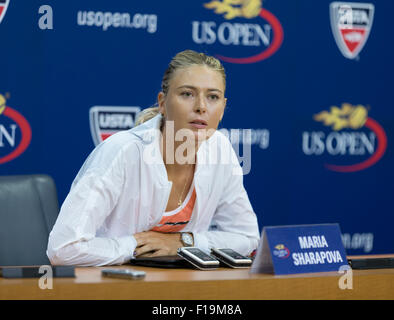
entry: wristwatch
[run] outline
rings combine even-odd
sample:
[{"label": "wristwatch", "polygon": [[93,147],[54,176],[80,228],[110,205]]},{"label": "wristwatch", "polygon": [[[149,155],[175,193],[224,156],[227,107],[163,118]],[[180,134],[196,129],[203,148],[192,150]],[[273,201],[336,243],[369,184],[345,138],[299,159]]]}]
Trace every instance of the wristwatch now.
[{"label": "wristwatch", "polygon": [[188,247],[192,247],[194,244],[194,240],[193,235],[192,233],[182,232],[181,233],[181,241],[183,245],[183,246]]}]

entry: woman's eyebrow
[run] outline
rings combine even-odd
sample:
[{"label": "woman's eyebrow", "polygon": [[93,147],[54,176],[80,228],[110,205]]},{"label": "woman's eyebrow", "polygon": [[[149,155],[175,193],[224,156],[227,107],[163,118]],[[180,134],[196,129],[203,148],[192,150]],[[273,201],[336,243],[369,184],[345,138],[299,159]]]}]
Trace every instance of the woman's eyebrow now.
[{"label": "woman's eyebrow", "polygon": [[[197,88],[193,86],[189,85],[184,85],[180,86],[176,89],[186,88],[196,90]],[[219,89],[215,88],[209,88],[206,90],[211,91],[217,91],[222,93],[223,92]]]}]

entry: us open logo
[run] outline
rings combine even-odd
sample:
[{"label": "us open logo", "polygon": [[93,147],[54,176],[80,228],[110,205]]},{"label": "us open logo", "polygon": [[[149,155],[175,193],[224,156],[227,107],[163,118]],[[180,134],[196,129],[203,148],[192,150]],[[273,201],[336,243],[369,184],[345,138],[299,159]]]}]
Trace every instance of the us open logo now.
[{"label": "us open logo", "polygon": [[90,108],[89,116],[90,120],[90,127],[93,140],[96,146],[103,141],[113,134],[121,131],[130,129],[134,127],[135,120],[138,113],[140,112],[141,108],[136,106],[94,106]]},{"label": "us open logo", "polygon": [[[228,52],[225,54],[219,53],[214,56],[225,62],[237,64],[246,64],[259,62],[270,57],[280,48],[283,41],[283,29],[278,19],[270,12],[262,7],[262,0],[245,0],[231,1],[227,0],[217,1],[212,0],[202,6],[214,13],[223,17],[226,21],[222,22],[214,21],[192,21],[192,39],[196,44],[217,45],[220,51]],[[231,57],[227,55],[230,48],[234,53],[245,52],[237,57]]]},{"label": "us open logo", "polygon": [[10,107],[6,106],[6,100],[4,96],[0,94],[0,165],[11,161],[18,157],[27,149],[30,144],[32,135],[31,128],[28,121],[24,117],[24,116],[14,109]]},{"label": "us open logo", "polygon": [[290,252],[288,248],[284,245],[283,244],[279,244],[274,247],[275,249],[273,252],[274,256],[279,257],[277,258],[285,259],[289,257],[290,256]]},{"label": "us open logo", "polygon": [[331,130],[305,131],[302,135],[302,149],[304,154],[310,156],[322,156],[326,162],[324,165],[328,170],[345,173],[346,172],[354,172],[364,170],[376,164],[384,156],[387,146],[387,137],[385,131],[379,123],[374,119],[368,116],[368,108],[362,105],[352,105],[348,103],[343,103],[340,109],[333,105],[329,111],[322,111],[313,117],[315,121],[327,127],[331,127]]},{"label": "us open logo", "polygon": [[349,59],[355,59],[360,53],[367,41],[371,30],[374,16],[374,5],[369,3],[337,2],[333,2],[330,6],[330,18],[332,31],[337,44],[342,54]]},{"label": "us open logo", "polygon": [[9,0],[0,0],[0,23],[1,23],[4,17],[7,10],[9,4]]}]

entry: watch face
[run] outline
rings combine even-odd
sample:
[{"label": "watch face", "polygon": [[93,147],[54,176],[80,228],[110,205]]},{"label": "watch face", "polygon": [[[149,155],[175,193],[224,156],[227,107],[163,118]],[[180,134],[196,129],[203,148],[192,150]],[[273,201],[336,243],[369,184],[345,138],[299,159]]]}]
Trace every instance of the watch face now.
[{"label": "watch face", "polygon": [[182,240],[184,244],[188,246],[192,246],[193,244],[193,240],[192,236],[188,233],[182,233]]}]

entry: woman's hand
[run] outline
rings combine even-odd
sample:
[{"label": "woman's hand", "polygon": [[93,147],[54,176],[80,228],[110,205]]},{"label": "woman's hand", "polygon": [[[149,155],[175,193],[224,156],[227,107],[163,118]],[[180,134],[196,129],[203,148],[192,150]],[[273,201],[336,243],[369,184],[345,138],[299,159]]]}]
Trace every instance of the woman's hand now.
[{"label": "woman's hand", "polygon": [[152,231],[147,231],[134,234],[134,236],[137,242],[137,246],[135,250],[134,256],[139,257],[151,257],[173,255],[177,255],[177,249],[183,246],[180,233],[164,233]]}]

